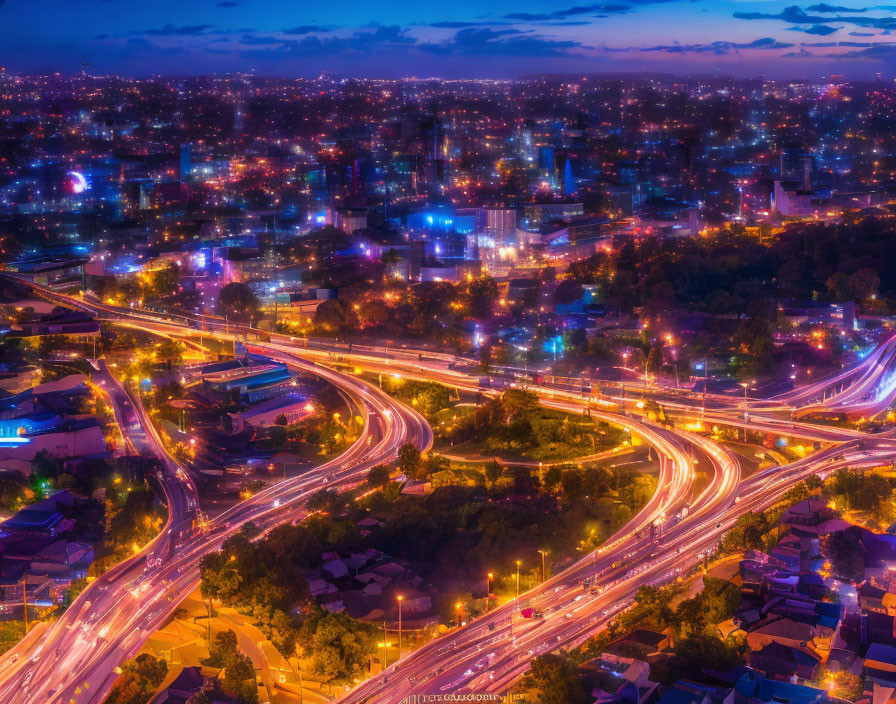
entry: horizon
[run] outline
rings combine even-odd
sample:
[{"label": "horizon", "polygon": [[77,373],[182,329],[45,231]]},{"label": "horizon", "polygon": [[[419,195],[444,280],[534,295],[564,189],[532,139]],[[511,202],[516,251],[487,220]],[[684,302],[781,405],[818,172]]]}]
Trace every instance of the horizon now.
[{"label": "horizon", "polygon": [[144,5],[111,0],[84,0],[76,5],[50,0],[37,9],[25,0],[0,0],[0,38],[7,50],[3,65],[14,74],[74,74],[86,64],[97,73],[140,77],[152,75],[209,75],[217,73],[252,72],[271,77],[311,77],[323,71],[388,80],[418,74],[440,78],[508,78],[530,73],[663,72],[713,74],[745,79],[763,74],[776,79],[812,79],[836,72],[854,80],[894,74],[896,6],[874,5],[852,0],[832,4],[810,1],[800,4],[758,0],[605,0],[598,3],[545,5],[534,0],[496,0],[486,11],[474,0],[461,0],[450,7],[402,0],[375,9],[355,0],[331,7],[297,8],[282,0],[204,0],[186,5],[167,0]]}]

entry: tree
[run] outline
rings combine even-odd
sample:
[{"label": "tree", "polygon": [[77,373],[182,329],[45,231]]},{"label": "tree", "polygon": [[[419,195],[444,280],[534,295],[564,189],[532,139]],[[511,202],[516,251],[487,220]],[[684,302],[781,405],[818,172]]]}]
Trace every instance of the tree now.
[{"label": "tree", "polygon": [[316,309],[313,320],[315,327],[326,333],[341,336],[356,331],[358,327],[358,318],[354,309],[341,299],[334,298],[323,301]]},{"label": "tree", "polygon": [[240,697],[250,704],[258,704],[258,696],[255,673],[251,660],[239,652],[237,645],[237,636],[233,630],[227,630],[216,634],[208,645],[209,649],[209,657],[203,661],[205,665],[225,669],[224,678],[222,684],[225,693],[234,697]]},{"label": "tree", "polygon": [[498,291],[497,282],[491,276],[483,276],[470,282],[467,291],[468,305],[471,315],[475,318],[486,318],[490,316],[495,302],[498,296]]},{"label": "tree", "polygon": [[723,542],[724,549],[731,552],[749,549],[760,550],[764,549],[764,542],[763,537],[770,529],[768,518],[762,513],[749,512],[739,516],[733,527],[725,536]]},{"label": "tree", "polygon": [[266,547],[270,549],[277,563],[288,562],[302,568],[310,568],[320,563],[322,546],[317,538],[303,525],[295,525],[288,523],[276,527],[270,532],[265,540]]},{"label": "tree", "polygon": [[510,389],[502,393],[500,400],[505,416],[505,420],[512,420],[515,416],[535,410],[539,407],[539,400],[537,394],[532,391],[524,389]]},{"label": "tree", "polygon": [[150,301],[169,297],[177,293],[179,289],[180,267],[173,262],[169,262],[165,266],[140,274],[141,295],[145,300]]},{"label": "tree", "polygon": [[746,361],[748,370],[752,372],[764,371],[772,361],[773,343],[773,338],[771,326],[767,320],[757,317],[752,317],[741,322],[734,334],[734,344],[736,352]]},{"label": "tree", "polygon": [[412,443],[405,443],[398,449],[398,465],[400,470],[410,480],[425,479],[425,476],[421,476],[422,463],[420,450]]},{"label": "tree", "polygon": [[848,287],[850,295],[857,300],[863,300],[869,298],[876,293],[880,285],[880,277],[874,269],[868,268],[862,268],[855,272],[849,279]]},{"label": "tree", "polygon": [[219,306],[222,313],[232,320],[250,324],[257,318],[260,302],[246,283],[232,282],[222,288],[219,295]]},{"label": "tree", "polygon": [[822,480],[816,475],[809,475],[804,482],[808,491],[811,493],[815,493],[821,489],[823,485]]},{"label": "tree", "polygon": [[389,484],[391,471],[389,467],[385,465],[375,465],[369,472],[367,478],[367,482],[370,486],[377,487],[383,487]]},{"label": "tree", "polygon": [[583,292],[583,286],[573,278],[566,278],[558,284],[554,291],[553,300],[555,304],[566,305],[571,304],[581,299]]},{"label": "tree", "polygon": [[158,358],[166,362],[170,366],[176,367],[182,364],[184,345],[180,342],[172,339],[164,338],[159,344],[156,350]]},{"label": "tree", "polygon": [[552,489],[560,483],[562,479],[562,473],[563,471],[561,467],[557,465],[551,465],[544,473],[543,484],[547,489]]},{"label": "tree", "polygon": [[414,396],[412,403],[425,417],[430,418],[443,409],[449,406],[450,401],[448,388],[442,385],[433,383],[428,383],[419,387]]},{"label": "tree", "polygon": [[841,670],[835,673],[825,667],[820,670],[813,683],[817,687],[829,690],[834,697],[847,701],[854,702],[861,698],[864,693],[864,679],[845,670]]},{"label": "tree", "polygon": [[288,420],[285,414],[279,414],[274,421],[276,425],[284,427],[288,425]]},{"label": "tree", "polygon": [[145,704],[165,678],[168,671],[168,665],[165,660],[156,658],[149,653],[139,654],[134,660],[127,661],[123,666],[123,673],[116,681],[106,700],[107,704]]},{"label": "tree", "polygon": [[267,433],[271,446],[276,449],[284,448],[288,440],[288,435],[286,430],[280,423],[275,423],[275,425],[269,427]]},{"label": "tree", "polygon": [[485,477],[488,483],[493,487],[503,474],[503,470],[500,464],[496,460],[492,460],[485,464]]},{"label": "tree", "polygon": [[736,646],[713,636],[695,633],[677,641],[673,649],[673,656],[669,663],[670,679],[691,678],[698,676],[704,669],[719,671],[726,671],[733,667],[742,664],[742,658]]},{"label": "tree", "polygon": [[831,563],[833,574],[838,578],[845,581],[858,582],[864,577],[865,565],[857,537],[849,529],[828,534],[822,538],[822,552]]},{"label": "tree", "polygon": [[376,652],[378,630],[373,626],[353,620],[344,613],[325,613],[317,610],[303,622],[301,637],[311,655],[311,668],[314,674],[325,682],[331,682],[335,680],[349,680],[358,674],[371,655]]},{"label": "tree", "polygon": [[537,697],[535,701],[541,704],[587,704],[591,699],[576,672],[575,668],[566,656],[553,654],[533,658],[530,670],[523,679],[523,686],[531,690],[537,691]]}]

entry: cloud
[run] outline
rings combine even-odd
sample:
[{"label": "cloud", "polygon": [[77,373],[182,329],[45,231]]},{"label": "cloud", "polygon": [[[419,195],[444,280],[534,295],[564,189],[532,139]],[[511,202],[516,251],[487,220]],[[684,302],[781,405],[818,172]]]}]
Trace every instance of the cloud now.
[{"label": "cloud", "polygon": [[[612,3],[599,3],[572,7],[545,13],[535,13],[519,12],[509,13],[503,16],[506,19],[527,22],[541,22],[566,19],[566,18],[584,15],[602,15],[626,13],[633,9],[630,4]],[[665,0],[656,0],[660,3]]]},{"label": "cloud", "polygon": [[891,60],[896,57],[896,44],[890,42],[876,43],[871,46],[853,51],[828,55],[840,59],[864,59]]},{"label": "cloud", "polygon": [[[844,23],[864,27],[881,29],[885,30],[896,29],[896,18],[890,17],[858,16],[871,10],[882,10],[884,7],[867,8],[856,11],[849,10],[849,14],[844,14],[825,16],[808,14],[799,7],[794,5],[784,8],[780,13],[752,12],[733,12],[733,17],[744,20],[778,20],[796,25],[828,25],[832,23]],[[814,5],[815,12],[827,12],[832,8],[836,10],[836,6],[822,5]],[[818,10],[820,6],[824,10]]]},{"label": "cloud", "polygon": [[841,41],[839,42],[828,42],[804,43],[803,46],[815,48],[828,48],[839,47],[862,48],[875,46],[875,43],[863,42]]},{"label": "cloud", "polygon": [[294,35],[305,35],[323,31],[328,31],[332,28],[314,25],[301,25],[295,27],[283,30],[283,34]]},{"label": "cloud", "polygon": [[853,31],[848,33],[849,36],[858,37],[871,37],[876,35],[872,32],[865,32]]},{"label": "cloud", "polygon": [[427,24],[427,26],[435,28],[458,29],[462,29],[476,27],[483,27],[504,26],[508,23],[482,21],[438,21]]},{"label": "cloud", "polygon": [[172,24],[166,24],[161,28],[144,30],[140,32],[136,32],[136,34],[147,36],[193,36],[201,34],[212,28],[212,25],[205,24],[176,26]]},{"label": "cloud", "polygon": [[787,7],[778,13],[750,12],[736,12],[732,14],[736,19],[753,20],[780,20],[796,24],[804,24],[823,23],[831,20],[828,18],[809,15],[796,5]]},{"label": "cloud", "polygon": [[807,27],[796,26],[788,28],[792,31],[796,31],[821,36],[826,36],[837,32],[841,28],[826,26],[828,25],[812,25]]},{"label": "cloud", "polygon": [[[303,34],[302,39],[285,39],[274,42],[264,41],[251,41],[246,43],[257,45],[258,49],[248,49],[241,53],[245,56],[262,59],[331,55],[344,55],[362,53],[377,48],[414,47],[418,41],[408,34],[404,28],[396,25],[376,25],[378,26],[357,31],[347,36],[320,37],[316,32],[323,31],[319,26]],[[263,47],[266,43],[270,48]],[[300,34],[298,31],[291,34]]]},{"label": "cloud", "polygon": [[800,50],[793,52],[788,52],[781,55],[781,58],[796,58],[798,59],[811,58],[815,55],[804,48],[801,48]]},{"label": "cloud", "polygon": [[773,50],[788,49],[795,46],[791,43],[781,42],[772,38],[763,38],[747,43],[739,43],[728,41],[718,41],[702,44],[677,44],[646,47],[633,47],[628,49],[643,52],[658,52],[674,54],[688,54],[686,53],[724,55],[732,53],[738,53],[742,50]]},{"label": "cloud", "polygon": [[264,45],[279,44],[285,41],[281,38],[267,36],[247,35],[242,37],[239,41],[240,44],[253,46]]},{"label": "cloud", "polygon": [[818,3],[820,4],[813,5],[806,8],[808,12],[832,13],[836,12],[859,13],[864,13],[873,8],[850,8],[842,6],[834,6],[824,3]]},{"label": "cloud", "polygon": [[490,55],[510,55],[552,57],[569,56],[576,50],[590,48],[574,40],[558,40],[536,34],[515,29],[468,28],[460,30],[448,41],[419,44],[422,50],[439,54]]}]

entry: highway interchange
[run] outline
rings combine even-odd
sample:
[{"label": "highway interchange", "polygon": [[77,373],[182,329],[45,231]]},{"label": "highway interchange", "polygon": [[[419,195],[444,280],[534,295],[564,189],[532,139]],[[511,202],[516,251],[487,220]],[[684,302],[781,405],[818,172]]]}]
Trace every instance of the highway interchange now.
[{"label": "highway interchange", "polygon": [[[889,338],[854,368],[768,403],[713,397],[704,410],[699,397],[679,395],[670,400],[668,390],[630,389],[625,397],[608,390],[596,398],[556,387],[530,386],[548,407],[590,414],[628,429],[656,451],[661,462],[657,491],[641,511],[602,547],[534,589],[421,648],[345,695],[340,702],[396,702],[413,693],[501,692],[525,672],[532,657],[557,648],[571,648],[598,632],[631,602],[639,586],[669,582],[698,564],[742,512],[765,509],[806,476],[829,473],[842,466],[875,466],[896,458],[896,441],[886,434],[870,435],[790,419],[792,410],[807,407],[872,415],[888,408],[896,391],[889,371],[896,353],[896,338]],[[119,384],[100,361],[97,377],[108,393],[123,432],[136,449],[154,454],[163,461],[162,486],[171,507],[168,524],[149,546],[90,585],[58,621],[31,636],[0,660],[0,699],[5,702],[100,702],[114,680],[114,668],[131,655],[197,585],[199,560],[250,519],[266,531],[281,522],[301,518],[304,501],[323,486],[349,487],[362,481],[372,465],[390,461],[404,441],[429,448],[432,432],[420,416],[358,378],[314,363],[340,362],[369,371],[431,380],[488,394],[502,390],[464,368],[464,361],[447,354],[306,342],[275,335],[254,345],[254,350],[324,377],[348,395],[365,421],[363,435],[344,455],[305,474],[276,484],[208,521],[202,533],[186,530],[196,516],[198,497],[188,471],[166,453],[138,398]],[[648,400],[655,393],[678,420],[742,427],[823,443],[824,447],[796,463],[771,467],[743,479],[737,456],[706,437],[637,418],[639,398]],[[194,336],[201,325],[205,334],[232,339],[232,332],[213,319],[198,323],[71,298],[42,290],[46,298],[88,310],[107,320],[173,336]],[[703,487],[695,483],[694,458],[711,468],[711,478]],[[545,618],[519,619],[518,610],[534,606]],[[135,410],[131,422],[126,422],[126,403]]]}]

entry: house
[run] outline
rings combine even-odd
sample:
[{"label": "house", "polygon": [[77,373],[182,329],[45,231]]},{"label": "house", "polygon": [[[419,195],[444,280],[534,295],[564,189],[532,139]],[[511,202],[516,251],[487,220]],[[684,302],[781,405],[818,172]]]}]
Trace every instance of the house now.
[{"label": "house", "polygon": [[896,688],[896,647],[878,643],[873,643],[867,651],[864,663],[865,673],[873,682],[875,687],[880,686],[887,688]]},{"label": "house", "polygon": [[770,557],[778,561],[788,569],[800,573],[804,573],[810,571],[810,562],[820,559],[818,539],[801,535],[796,532],[789,532],[769,552]]},{"label": "house", "polygon": [[751,652],[748,660],[750,667],[763,673],[768,677],[778,679],[789,679],[795,676],[803,680],[809,680],[814,677],[820,664],[820,658],[812,653],[774,641],[759,650]]},{"label": "house", "polygon": [[184,704],[194,696],[200,693],[204,693],[209,701],[215,704],[238,704],[242,699],[231,697],[222,691],[217,679],[219,672],[216,668],[200,667],[185,667],[175,675],[166,679],[149,704]]},{"label": "house", "polygon": [[751,650],[760,650],[771,643],[776,642],[798,649],[807,649],[816,636],[816,631],[811,625],[775,615],[769,615],[751,626],[747,635],[746,642]]},{"label": "house", "polygon": [[860,607],[862,611],[875,611],[881,613],[888,613],[888,604],[892,607],[896,598],[883,589],[866,580],[859,585],[856,589]]},{"label": "house", "polygon": [[285,418],[287,424],[295,423],[314,412],[314,408],[305,397],[294,394],[287,395],[271,398],[254,405],[243,411],[229,414],[230,428],[234,433],[242,432],[246,427],[257,428],[270,427],[277,424],[278,419]]},{"label": "house", "polygon": [[644,657],[654,655],[670,647],[671,643],[667,635],[643,629],[637,629],[611,643],[605,648],[604,652],[625,656],[630,655],[632,647],[642,652]]},{"label": "house", "polygon": [[735,693],[744,700],[766,704],[825,704],[831,701],[828,694],[823,690],[789,682],[784,682],[771,679],[755,671],[748,671],[739,678],[735,686]]},{"label": "house", "polygon": [[831,635],[837,627],[843,614],[843,605],[835,603],[815,601],[803,595],[796,594],[791,596],[774,596],[759,610],[766,616],[776,615],[809,625],[815,632],[817,637],[826,637]]},{"label": "house", "polygon": [[108,451],[98,419],[91,417],[70,417],[60,424],[50,428],[24,433],[16,438],[14,442],[4,446],[3,453],[5,458],[12,459],[32,460],[40,451],[45,451],[56,457],[63,458],[104,455]]},{"label": "house", "polygon": [[781,517],[780,523],[789,527],[799,534],[810,535],[817,535],[819,526],[828,521],[838,517],[837,512],[832,509],[819,497],[810,497],[788,508]]},{"label": "house", "polygon": [[678,680],[667,688],[657,704],[734,704],[734,690],[685,680]]}]

